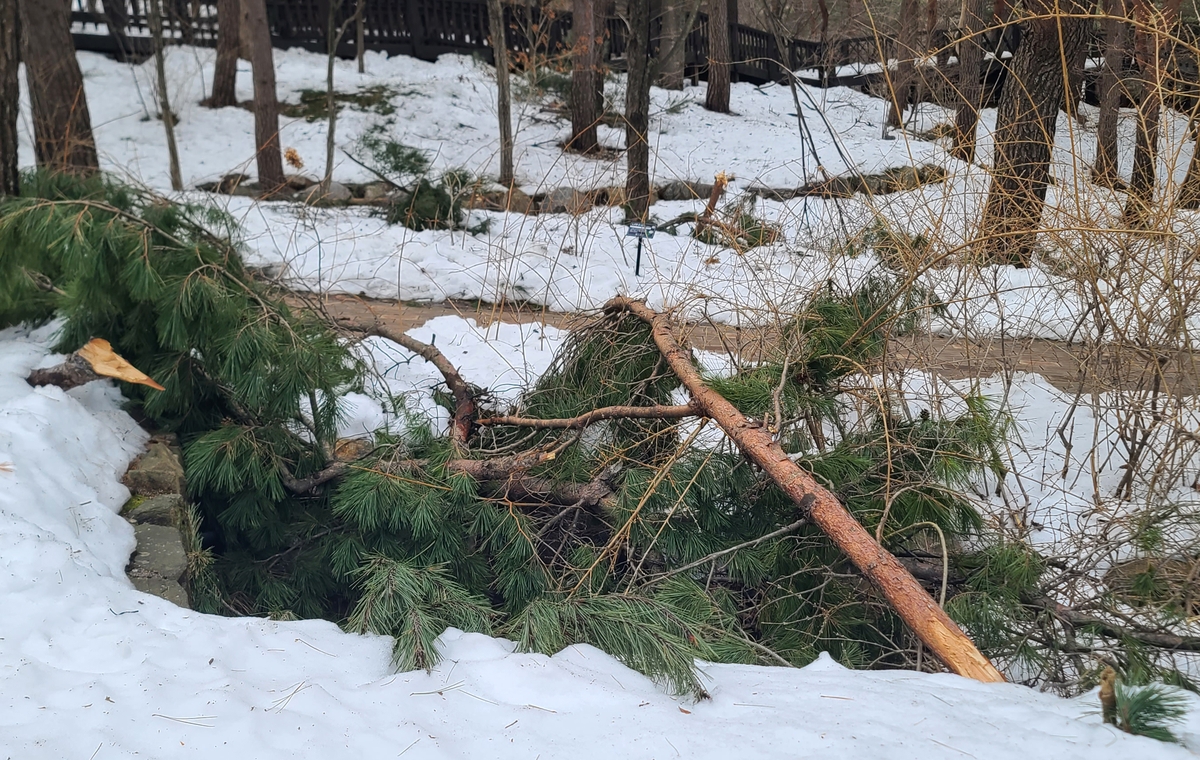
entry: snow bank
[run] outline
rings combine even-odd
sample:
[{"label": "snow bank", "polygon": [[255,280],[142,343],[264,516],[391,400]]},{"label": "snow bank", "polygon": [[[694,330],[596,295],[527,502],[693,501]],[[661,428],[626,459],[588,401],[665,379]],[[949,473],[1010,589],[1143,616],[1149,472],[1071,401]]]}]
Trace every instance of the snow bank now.
[{"label": "snow bank", "polygon": [[31,389],[22,381],[29,368],[46,360],[45,333],[0,332],[0,462],[0,593],[6,604],[0,626],[0,748],[5,756],[36,759],[229,757],[414,758],[689,758],[768,757],[859,758],[1076,758],[1187,757],[1184,749],[1121,734],[1099,723],[1093,700],[1062,700],[1013,685],[984,685],[947,675],[849,671],[824,658],[802,670],[704,664],[713,699],[696,704],[666,695],[646,679],[591,647],[574,646],[553,657],[515,653],[506,641],[448,630],[441,639],[445,659],[433,672],[392,673],[387,638],[344,634],[328,621],[278,622],[199,615],[134,590],[121,572],[132,547],[132,530],[116,513],[128,494],[117,479],[146,436],[123,411],[115,389],[99,382],[66,393],[54,388]]}]

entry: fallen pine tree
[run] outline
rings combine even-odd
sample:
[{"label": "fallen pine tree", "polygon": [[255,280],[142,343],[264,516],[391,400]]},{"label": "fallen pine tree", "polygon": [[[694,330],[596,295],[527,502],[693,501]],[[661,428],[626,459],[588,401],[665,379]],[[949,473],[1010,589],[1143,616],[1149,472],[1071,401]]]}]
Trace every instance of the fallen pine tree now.
[{"label": "fallen pine tree", "polygon": [[[1067,637],[1123,635],[1129,623],[1103,631],[1088,617],[1045,604],[1047,565],[1025,546],[990,531],[969,494],[974,483],[1005,477],[997,452],[1007,434],[1004,420],[981,398],[968,396],[954,416],[912,409],[875,388],[862,403],[864,374],[879,366],[891,336],[913,328],[919,297],[883,279],[866,280],[855,291],[819,290],[796,313],[762,361],[721,376],[702,373],[677,337],[671,317],[620,299],[573,332],[549,369],[511,408],[498,408],[435,348],[371,323],[334,323],[312,310],[290,308],[271,287],[249,276],[212,211],[170,205],[108,184],[56,178],[27,183],[37,197],[10,200],[0,215],[0,313],[8,323],[62,316],[64,351],[97,336],[163,386],[161,393],[123,386],[156,425],[180,433],[198,522],[189,561],[192,601],[199,610],[228,614],[329,618],[351,629],[393,634],[400,667],[429,666],[437,657],[432,641],[447,626],[503,634],[525,649],[552,653],[573,642],[591,643],[678,690],[704,693],[694,659],[802,666],[824,649],[851,667],[915,667],[931,652],[953,671],[984,680],[1001,680],[988,654],[1028,671]],[[349,446],[337,436],[337,416],[346,393],[364,389],[365,363],[356,343],[368,334],[390,339],[439,368],[452,423],[446,432],[404,415],[363,445]],[[981,653],[951,620],[963,622]]]}]

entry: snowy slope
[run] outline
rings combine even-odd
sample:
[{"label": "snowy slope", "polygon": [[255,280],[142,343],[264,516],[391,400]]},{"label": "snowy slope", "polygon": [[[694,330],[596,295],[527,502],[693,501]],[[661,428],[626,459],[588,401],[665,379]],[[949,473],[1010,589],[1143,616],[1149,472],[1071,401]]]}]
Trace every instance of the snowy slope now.
[{"label": "snowy slope", "polygon": [[953,676],[849,671],[824,658],[804,669],[703,665],[714,698],[698,704],[672,697],[594,648],[576,645],[553,657],[514,653],[509,642],[450,630],[441,637],[445,660],[431,672],[394,673],[390,668],[388,639],[344,634],[330,623],[219,618],[187,611],[133,590],[121,572],[132,546],[132,530],[116,513],[128,494],[117,479],[145,436],[119,406],[117,391],[100,382],[66,393],[53,388],[31,389],[22,381],[29,368],[47,360],[43,333],[0,332],[0,462],[0,596],[6,603],[0,622],[0,756],[16,758],[132,758],[233,757],[580,758],[927,758],[1166,758],[1191,756],[1183,749],[1122,734],[1099,723],[1093,700],[1062,700],[1013,685],[982,685]]}]

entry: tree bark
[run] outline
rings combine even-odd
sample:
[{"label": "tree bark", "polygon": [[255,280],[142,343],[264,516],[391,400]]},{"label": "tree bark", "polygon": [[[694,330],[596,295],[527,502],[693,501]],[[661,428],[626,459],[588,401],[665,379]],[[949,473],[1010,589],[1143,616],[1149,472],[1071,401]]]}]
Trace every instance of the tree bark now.
[{"label": "tree bark", "polygon": [[365,9],[367,0],[357,0],[358,4],[356,11],[356,19],[355,24],[356,28],[355,45],[357,68],[359,74],[365,73]]},{"label": "tree bark", "polygon": [[1142,230],[1148,228],[1152,216],[1164,82],[1163,49],[1169,44],[1166,37],[1173,31],[1178,14],[1180,0],[1167,0],[1161,14],[1156,14],[1151,0],[1134,0],[1134,11],[1137,27],[1135,34],[1135,53],[1142,82],[1142,95],[1137,110],[1137,129],[1132,176],[1123,215],[1124,224],[1131,229]]},{"label": "tree bark", "polygon": [[919,38],[918,15],[918,0],[901,0],[900,9],[900,25],[896,53],[898,63],[895,77],[891,83],[891,101],[887,118],[888,125],[893,128],[900,128],[903,123],[903,114],[910,101],[910,93],[915,73],[915,60],[918,53],[917,47]]},{"label": "tree bark", "polygon": [[571,104],[572,135],[567,144],[568,150],[586,153],[596,150],[598,146],[597,126],[599,119],[599,109],[595,93],[600,75],[600,37],[596,15],[596,0],[573,0],[573,27],[574,33]]},{"label": "tree bark", "polygon": [[19,0],[22,56],[26,64],[26,74],[32,108],[36,157],[38,166],[50,171],[89,175],[99,170],[82,76],[76,57],[70,31],[70,0]]},{"label": "tree bark", "polygon": [[1064,100],[1069,71],[1063,66],[1076,58],[1078,47],[1085,44],[1085,29],[1081,16],[1084,10],[1077,0],[1050,5],[1049,0],[1028,0],[1027,7],[1035,16],[1028,20],[1003,89],[997,115],[996,145],[992,179],[981,222],[980,239],[984,254],[983,262],[1026,266],[1030,264],[1037,230],[1040,226],[1049,174],[1051,151],[1059,112]]},{"label": "tree bark", "polygon": [[18,75],[20,58],[19,51],[18,0],[0,0],[0,195],[16,196],[19,192],[19,178],[18,155],[19,80]]},{"label": "tree bark", "polygon": [[969,164],[975,159],[976,137],[979,111],[982,107],[983,87],[981,79],[984,50],[982,33],[987,27],[986,17],[990,15],[992,9],[990,0],[962,0],[962,11],[960,19],[960,39],[957,45],[958,69],[958,89],[960,100],[956,110],[954,135],[951,155]]},{"label": "tree bark", "polygon": [[651,326],[653,340],[670,368],[690,394],[695,406],[720,426],[747,458],[763,469],[775,482],[825,534],[880,591],[913,632],[953,673],[985,682],[1004,682],[1004,678],[892,554],[883,549],[833,495],[790,459],[767,430],[761,426],[755,426],[727,400],[704,383],[688,351],[673,336],[668,319],[640,302],[618,297],[605,306],[607,312],[629,312]]},{"label": "tree bark", "polygon": [[103,12],[110,34],[116,42],[118,60],[123,61],[128,60],[131,52],[126,32],[127,22],[127,10],[125,2],[119,1],[105,3]]},{"label": "tree bark", "polygon": [[1197,138],[1193,144],[1193,152],[1185,178],[1180,186],[1176,202],[1177,207],[1183,209],[1200,209],[1200,131],[1197,131]]},{"label": "tree bark", "polygon": [[1099,84],[1101,96],[1097,130],[1097,150],[1091,173],[1092,182],[1114,189],[1125,189],[1119,175],[1118,143],[1119,108],[1123,91],[1124,62],[1131,32],[1128,22],[1128,9],[1124,0],[1107,0],[1103,24],[1105,41],[1104,64]]},{"label": "tree bark", "polygon": [[727,0],[709,0],[708,30],[709,34],[708,75],[705,108],[711,111],[725,113],[730,112],[731,54],[729,12]]},{"label": "tree bark", "polygon": [[689,16],[685,7],[686,0],[663,0],[662,23],[662,31],[659,42],[659,52],[657,85],[665,89],[682,90],[684,86],[685,46],[682,42],[688,31],[684,26]]},{"label": "tree bark", "polygon": [[259,184],[264,193],[271,193],[279,189],[285,181],[279,135],[278,106],[270,32],[266,11],[265,0],[242,0],[241,30],[249,44],[254,84],[256,155]]},{"label": "tree bark", "polygon": [[626,53],[629,68],[626,93],[626,145],[627,173],[626,192],[629,216],[639,221],[646,221],[650,202],[649,163],[649,95],[651,80],[649,55],[650,0],[629,0],[630,37]]},{"label": "tree bark", "polygon": [[162,17],[161,0],[149,0],[148,19],[152,37],[156,68],[159,110],[166,136],[168,151],[170,180],[172,189],[177,192],[182,191],[183,187],[174,127],[174,115],[171,109],[166,75]]},{"label": "tree bark", "polygon": [[512,187],[514,180],[513,151],[514,150],[511,119],[510,68],[505,25],[501,0],[487,0],[490,31],[497,83],[497,109],[499,125],[500,149],[500,164],[499,183],[505,187]]},{"label": "tree bark", "polygon": [[218,0],[217,9],[218,30],[215,67],[212,92],[205,105],[214,108],[236,106],[236,77],[239,54],[241,49],[240,22],[240,0]]}]

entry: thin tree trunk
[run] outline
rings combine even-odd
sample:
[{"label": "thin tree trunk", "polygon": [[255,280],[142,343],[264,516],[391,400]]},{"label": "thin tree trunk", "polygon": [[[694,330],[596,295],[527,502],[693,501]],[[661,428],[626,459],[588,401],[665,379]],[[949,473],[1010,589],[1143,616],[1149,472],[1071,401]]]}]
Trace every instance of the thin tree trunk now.
[{"label": "thin tree trunk", "polygon": [[898,37],[896,54],[898,61],[896,76],[892,83],[892,96],[887,119],[888,127],[899,128],[903,123],[903,114],[910,101],[910,93],[915,73],[915,59],[918,54],[917,48],[919,35],[918,20],[918,0],[901,0],[900,9],[900,28]]},{"label": "thin tree trunk", "polygon": [[607,312],[629,312],[651,326],[653,340],[670,368],[688,391],[699,410],[718,424],[745,456],[763,470],[881,592],[898,615],[921,641],[954,673],[984,682],[1004,682],[1004,678],[893,555],[886,551],[845,508],[836,496],[817,483],[812,476],[789,458],[765,427],[755,426],[727,400],[705,384],[693,361],[690,351],[681,346],[672,333],[670,321],[641,302],[616,297],[605,306]]},{"label": "thin tree trunk", "polygon": [[1197,139],[1193,144],[1193,152],[1185,178],[1180,186],[1176,202],[1177,207],[1183,209],[1200,209],[1200,130]]},{"label": "thin tree trunk", "polygon": [[19,178],[18,155],[19,79],[18,75],[20,59],[19,48],[18,0],[0,0],[0,195],[17,195],[19,191]]},{"label": "thin tree trunk", "polygon": [[1135,53],[1143,85],[1143,94],[1138,107],[1137,131],[1132,175],[1123,216],[1124,225],[1132,229],[1146,229],[1151,219],[1156,179],[1156,170],[1164,83],[1163,49],[1167,44],[1166,36],[1173,31],[1178,14],[1180,0],[1167,0],[1161,14],[1157,14],[1150,0],[1134,0],[1134,10],[1137,27],[1135,34]]},{"label": "thin tree trunk", "polygon": [[1034,18],[1029,19],[1006,80],[997,114],[996,145],[992,179],[980,226],[983,262],[1028,266],[1031,262],[1034,240],[1040,226],[1049,174],[1052,143],[1069,76],[1063,63],[1074,60],[1079,46],[1085,44],[1085,28],[1080,17],[1084,9],[1074,0],[1050,5],[1048,0],[1028,0],[1027,5]]},{"label": "thin tree trunk", "polygon": [[365,73],[365,8],[367,0],[358,0],[358,6],[356,9],[356,29],[355,44],[357,64],[357,70],[359,74]]},{"label": "thin tree trunk", "polygon": [[600,62],[600,37],[596,15],[596,0],[573,0],[573,28],[574,32],[571,104],[572,135],[567,144],[567,149],[584,153],[594,151],[598,146],[597,126],[600,107],[595,96]]},{"label": "thin tree trunk", "polygon": [[285,179],[283,172],[278,120],[278,106],[270,32],[266,11],[265,0],[242,0],[241,28],[250,48],[254,86],[256,155],[259,184],[264,193],[273,193],[283,186]]},{"label": "thin tree trunk", "polygon": [[511,119],[511,96],[509,59],[503,9],[501,0],[487,0],[490,31],[497,83],[497,107],[499,126],[500,148],[500,163],[499,184],[510,188],[514,182],[513,152],[514,148]]},{"label": "thin tree trunk", "polygon": [[659,43],[659,55],[657,83],[662,88],[674,90],[682,90],[684,86],[685,46],[680,40],[688,34],[685,24],[689,16],[685,7],[686,0],[663,0],[662,25],[662,32]]},{"label": "thin tree trunk", "polygon": [[[630,0],[628,5],[630,33],[626,55],[628,63],[628,76],[626,92],[626,143],[627,173],[626,192],[629,216],[642,222],[647,219],[650,202],[649,163],[649,95],[651,80],[649,55],[650,0]],[[725,0],[718,0],[718,4],[723,4]]]},{"label": "thin tree trunk", "polygon": [[1124,189],[1124,185],[1119,176],[1118,143],[1119,110],[1123,91],[1124,62],[1131,32],[1125,0],[1107,0],[1103,24],[1105,41],[1104,64],[1099,84],[1101,95],[1097,131],[1097,150],[1091,173],[1092,181],[1108,188]]},{"label": "thin tree trunk", "polygon": [[236,77],[239,54],[241,49],[240,24],[240,0],[218,0],[217,9],[218,30],[215,69],[211,96],[204,104],[213,108],[236,106]]},{"label": "thin tree trunk", "polygon": [[342,32],[336,25],[338,12],[343,0],[328,0],[328,11],[325,30],[327,53],[326,92],[327,128],[325,167],[321,185],[321,196],[327,196],[331,188],[336,139],[336,129],[338,110],[334,80],[336,52]]},{"label": "thin tree trunk", "polygon": [[127,9],[125,0],[116,0],[105,3],[103,12],[110,34],[116,42],[118,60],[124,61],[128,59],[131,51],[126,31],[127,23]]},{"label": "thin tree trunk", "polygon": [[165,63],[161,0],[149,0],[149,10],[148,17],[154,50],[156,67],[159,111],[166,135],[169,161],[169,169],[171,186],[174,191],[182,191],[183,187],[174,127],[174,116],[170,106]]},{"label": "thin tree trunk", "polygon": [[708,77],[705,108],[713,112],[728,113],[730,108],[731,61],[730,27],[727,0],[709,0],[708,5],[709,9],[708,26],[709,36]]},{"label": "thin tree trunk", "polygon": [[70,0],[19,0],[22,56],[26,64],[26,77],[31,99],[36,156],[39,167],[55,172],[65,172],[86,175],[97,172],[99,168],[81,72],[75,55],[70,30]]},{"label": "thin tree trunk", "polygon": [[981,79],[984,50],[982,33],[987,24],[985,18],[992,11],[990,0],[962,0],[962,13],[960,19],[960,39],[957,45],[958,61],[958,91],[961,99],[956,110],[955,128],[951,155],[965,162],[973,162],[975,158],[976,138],[979,111],[982,107],[983,87]]}]

